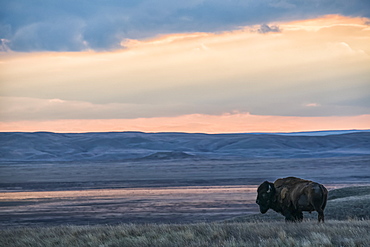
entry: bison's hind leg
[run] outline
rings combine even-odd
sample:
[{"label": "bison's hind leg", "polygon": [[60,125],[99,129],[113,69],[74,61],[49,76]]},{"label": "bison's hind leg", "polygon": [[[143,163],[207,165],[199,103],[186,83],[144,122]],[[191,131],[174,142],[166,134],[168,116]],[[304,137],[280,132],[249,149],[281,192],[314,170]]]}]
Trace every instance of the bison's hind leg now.
[{"label": "bison's hind leg", "polygon": [[[317,212],[318,214],[318,222],[324,222],[324,211],[326,204],[327,197],[327,193],[324,193],[322,186],[316,186],[313,191],[314,191],[314,195],[312,198],[312,205]],[[325,187],[324,189],[326,190]]]},{"label": "bison's hind leg", "polygon": [[322,222],[324,223],[324,211],[322,207],[322,203],[321,202],[319,203],[314,203],[314,205],[313,205],[318,214],[318,221],[319,223]]},{"label": "bison's hind leg", "polygon": [[318,221],[319,223],[322,222],[324,223],[325,222],[324,218],[324,214],[322,209],[319,213],[318,211]]}]

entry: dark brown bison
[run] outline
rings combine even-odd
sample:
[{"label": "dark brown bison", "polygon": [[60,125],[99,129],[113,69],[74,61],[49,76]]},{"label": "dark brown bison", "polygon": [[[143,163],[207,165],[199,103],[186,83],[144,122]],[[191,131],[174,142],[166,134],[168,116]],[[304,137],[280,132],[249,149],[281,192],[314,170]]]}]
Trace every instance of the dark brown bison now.
[{"label": "dark brown bison", "polygon": [[257,189],[258,194],[256,202],[259,206],[262,214],[266,213],[270,208],[284,216],[286,221],[303,221],[303,215],[302,211],[310,211],[308,212],[317,211],[318,213],[318,222],[324,222],[324,211],[327,201],[328,190],[322,185],[315,182],[294,177],[288,177],[286,178],[279,179],[272,183],[265,181]]}]

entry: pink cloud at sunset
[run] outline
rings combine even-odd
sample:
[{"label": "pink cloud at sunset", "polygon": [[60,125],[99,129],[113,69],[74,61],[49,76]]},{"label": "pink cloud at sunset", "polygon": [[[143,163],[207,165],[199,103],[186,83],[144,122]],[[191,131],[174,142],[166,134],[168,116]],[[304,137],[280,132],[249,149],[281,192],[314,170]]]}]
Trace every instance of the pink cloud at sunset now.
[{"label": "pink cloud at sunset", "polygon": [[61,132],[127,131],[159,132],[164,131],[218,133],[253,132],[278,132],[341,129],[370,129],[370,110],[369,106],[370,90],[370,32],[369,19],[362,17],[349,17],[338,15],[328,15],[312,19],[272,22],[268,24],[244,26],[230,31],[214,32],[188,32],[157,35],[143,39],[126,38],[121,40],[119,49],[108,51],[83,50],[72,52],[3,52],[0,60],[1,80],[0,103],[0,131],[35,131],[39,130]]}]

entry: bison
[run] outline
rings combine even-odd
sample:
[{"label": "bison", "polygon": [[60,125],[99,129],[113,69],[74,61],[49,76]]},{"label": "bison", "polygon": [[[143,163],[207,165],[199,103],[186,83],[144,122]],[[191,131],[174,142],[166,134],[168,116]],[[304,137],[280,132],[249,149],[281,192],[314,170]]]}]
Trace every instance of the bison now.
[{"label": "bison", "polygon": [[278,179],[273,183],[266,181],[259,186],[257,191],[258,193],[256,202],[259,206],[262,214],[266,213],[270,208],[284,216],[286,221],[299,222],[303,220],[303,215],[302,211],[306,211],[310,212],[314,211],[318,211],[318,222],[324,222],[324,211],[327,201],[328,190],[322,185],[315,182],[294,177],[283,178]]}]

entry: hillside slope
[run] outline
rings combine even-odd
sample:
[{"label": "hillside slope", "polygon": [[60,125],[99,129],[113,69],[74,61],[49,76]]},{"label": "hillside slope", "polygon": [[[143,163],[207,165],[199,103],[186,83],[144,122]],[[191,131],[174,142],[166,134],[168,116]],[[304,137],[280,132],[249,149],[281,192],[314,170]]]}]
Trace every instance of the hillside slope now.
[{"label": "hillside slope", "polygon": [[[263,134],[197,134],[175,133],[152,133],[130,132],[92,133],[69,134],[42,132],[34,133],[0,133],[0,161],[89,161],[93,160],[100,161],[116,161],[143,158],[158,158],[158,154],[166,153],[166,159],[190,157],[194,158],[207,157],[217,158],[228,157],[301,158],[306,157],[331,157],[361,155],[370,155],[370,132],[362,132],[333,135],[318,136]],[[183,155],[179,156],[180,151]]]}]

